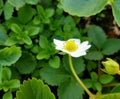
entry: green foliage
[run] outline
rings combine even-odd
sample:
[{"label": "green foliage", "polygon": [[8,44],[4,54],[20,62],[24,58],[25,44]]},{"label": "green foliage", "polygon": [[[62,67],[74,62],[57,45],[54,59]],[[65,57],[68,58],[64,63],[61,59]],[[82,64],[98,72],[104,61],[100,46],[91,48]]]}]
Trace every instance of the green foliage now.
[{"label": "green foliage", "polygon": [[21,74],[28,74],[32,72],[34,71],[32,70],[34,70],[36,65],[36,61],[34,57],[34,56],[29,53],[25,52],[23,52],[21,58],[14,64],[17,66],[15,66]]},{"label": "green foliage", "polygon": [[3,10],[3,0],[0,0],[0,16]]},{"label": "green foliage", "polygon": [[5,93],[2,99],[13,99],[12,93],[10,92],[6,92],[8,93]]},{"label": "green foliage", "polygon": [[20,87],[20,81],[17,79],[13,79],[15,80],[11,80],[7,81],[8,80],[3,81],[0,85],[0,90],[3,89],[6,93],[9,89],[18,88]]},{"label": "green foliage", "polygon": [[55,99],[55,95],[54,97],[53,92],[52,94],[48,86],[44,84],[41,80],[38,80],[34,78],[33,79],[29,79],[29,80],[23,82],[23,83],[20,87],[19,91],[17,91],[16,95],[16,99]]},{"label": "green foliage", "polygon": [[113,93],[120,92],[120,86],[118,85],[119,86],[115,86],[111,91],[111,93]]},{"label": "green foliage", "polygon": [[4,45],[4,43],[7,39],[7,37],[8,37],[5,29],[1,24],[0,27],[0,45]]},{"label": "green foliage", "polygon": [[46,37],[44,36],[40,36],[39,42],[39,46],[40,44],[41,48],[46,49],[49,47],[49,43]]},{"label": "green foliage", "polygon": [[[109,5],[107,4],[111,5],[112,9],[113,15],[115,19],[119,26],[120,24],[120,18],[119,20],[120,13],[120,9],[119,5],[120,1],[118,0],[101,0],[103,1],[95,0],[90,1],[80,0],[74,0],[76,1],[68,0],[60,0],[60,6],[63,10],[64,8],[64,11],[69,13],[69,14],[81,17],[82,16],[86,16],[86,17],[94,15],[98,13],[104,9],[106,5]],[[88,8],[89,6],[89,10]]]},{"label": "green foliage", "polygon": [[44,59],[49,59],[50,56],[48,51],[44,50],[42,52],[41,50],[37,56],[37,59],[41,60]]},{"label": "green foliage", "polygon": [[55,85],[60,85],[64,80],[68,79],[69,75],[68,72],[66,72],[64,68],[60,67],[62,68],[55,69],[51,67],[47,66],[48,67],[43,67],[41,70],[40,75],[43,80],[45,80],[45,82],[47,82],[49,84],[54,86]]},{"label": "green foliage", "polygon": [[4,67],[2,71],[2,79],[5,80],[10,80],[12,75],[12,72],[11,71],[8,67]]},{"label": "green foliage", "polygon": [[[43,80],[49,84],[53,86],[53,85],[57,85],[59,87],[58,90],[58,94],[60,95],[58,95],[60,99],[66,99],[68,97],[71,99],[75,98],[76,99],[82,98],[83,90],[81,87],[82,86],[79,86],[73,77],[70,70],[68,66],[67,66],[68,64],[66,60],[64,60],[65,65],[64,67],[62,66],[61,65],[58,69],[52,68],[48,66],[44,66],[43,69],[41,69],[40,75]],[[73,64],[75,65],[75,69],[76,69],[78,74],[83,72],[84,68],[85,68],[84,65],[83,60],[79,58],[80,59],[73,59]],[[69,59],[67,58],[65,57],[65,59]],[[76,90],[78,91],[75,91]],[[75,94],[72,94],[73,93]]]},{"label": "green foliage", "polygon": [[[90,16],[95,14],[101,11],[101,9],[102,11],[105,6],[107,2],[107,0],[101,0],[103,1],[95,0],[90,1],[80,0],[74,0],[76,1],[70,0],[60,0],[61,7],[67,12],[72,15],[83,16]],[[90,9],[89,10],[87,9],[89,5]]]},{"label": "green foliage", "polygon": [[103,47],[103,51],[102,52],[106,55],[110,55],[114,54],[114,53],[119,51],[120,49],[120,43],[119,45],[120,39],[108,39],[105,43]]},{"label": "green foliage", "polygon": [[67,79],[62,83],[61,84],[58,90],[59,99],[68,99],[66,98],[73,99],[81,99],[82,98],[83,90],[81,87],[82,86],[79,86],[77,82],[73,79],[71,78],[72,79]]},{"label": "green foliage", "polygon": [[[4,6],[4,15],[6,20],[11,18],[12,15],[14,10],[13,6],[8,3],[10,2],[6,2]],[[8,9],[9,9],[9,10],[8,11]]]},{"label": "green foliage", "polygon": [[116,98],[114,99],[119,99],[120,95],[120,93],[112,93],[110,94],[102,95],[101,99],[111,99]]},{"label": "green foliage", "polygon": [[88,35],[93,43],[98,49],[102,48],[103,45],[106,40],[106,36],[104,31],[103,30],[103,29],[98,26],[92,25],[94,26],[90,26],[88,31]]},{"label": "green foliage", "polygon": [[15,7],[17,8],[15,9],[18,9],[24,5],[25,3],[25,1],[23,0],[8,0],[9,3]]},{"label": "green foliage", "polygon": [[114,77],[110,75],[105,74],[103,75],[99,78],[99,79],[102,84],[106,84],[111,82],[112,80],[113,82]]},{"label": "green foliage", "polygon": [[53,57],[53,58],[49,60],[49,65],[54,68],[59,68],[60,64],[60,58],[57,56]]},{"label": "green foliage", "polygon": [[[120,46],[119,42],[120,42],[119,36],[112,38],[109,37],[109,33],[106,32],[110,28],[111,30],[111,24],[106,24],[102,23],[103,19],[110,18],[105,14],[110,10],[109,8],[111,6],[114,18],[118,25],[120,25],[119,17],[120,13],[119,0],[76,0],[61,0],[57,1],[51,0],[4,0],[0,0],[0,63],[0,91],[2,91],[1,95],[3,99],[11,99],[15,98],[15,93],[17,92],[16,99],[32,99],[36,98],[41,99],[55,99],[55,97],[61,99],[81,99],[88,98],[82,87],[78,84],[73,75],[70,69],[68,60],[68,56],[63,53],[56,50],[53,43],[54,38],[62,40],[67,40],[71,38],[77,38],[81,40],[81,42],[86,40],[90,42],[91,48],[87,51],[87,55],[83,57],[77,58],[72,58],[73,65],[77,74],[82,80],[89,90],[95,93],[98,93],[96,96],[97,99],[106,99],[115,98],[119,97],[119,86],[115,85],[119,85],[119,81],[118,76],[114,75],[102,74],[101,76],[101,68],[103,67],[101,63],[102,60],[107,57],[113,58],[119,62],[120,58],[119,56]],[[112,82],[116,87],[113,86],[113,89],[109,88],[105,88],[101,85],[107,85],[111,84]],[[32,77],[36,77],[37,79],[34,78],[30,80],[25,80]],[[54,91],[55,96],[51,93],[50,89]],[[20,88],[20,83],[24,82],[23,83]],[[101,93],[109,93],[107,94],[98,94]],[[112,23],[112,20],[107,19]],[[65,11],[69,13],[69,14],[63,12]],[[75,14],[77,16],[71,16]],[[117,27],[116,23],[114,27]],[[36,80],[40,78],[42,80]],[[109,7],[107,7],[108,3]],[[45,85],[43,81],[46,83]]]},{"label": "green foliage", "polygon": [[13,46],[11,47],[7,47],[0,50],[0,65],[4,66],[8,65],[6,66],[9,66],[13,64],[20,58],[21,54],[21,52],[20,47]]},{"label": "green foliage", "polygon": [[93,25],[89,27],[88,32],[88,36],[90,39],[93,45],[90,52],[84,57],[91,60],[101,60],[104,56],[105,55],[111,55],[119,51],[120,50],[119,39],[115,38],[107,38],[105,34],[105,33],[101,27],[94,25]]},{"label": "green foliage", "polygon": [[37,6],[38,16],[36,17],[39,21],[40,19],[40,22],[47,24],[51,23],[50,22],[50,19],[49,18],[53,16],[54,12],[54,10],[50,8],[46,9],[45,9],[40,5]]},{"label": "green foliage", "polygon": [[[85,67],[84,60],[81,58],[73,58],[72,60],[75,70],[77,74],[81,74],[85,69]],[[63,61],[64,63],[64,68],[69,72],[71,72],[69,66],[68,57],[65,56]]]},{"label": "green foliage", "polygon": [[101,52],[97,51],[92,51],[90,52],[84,57],[90,60],[101,60],[103,58],[103,54]]},{"label": "green foliage", "polygon": [[30,38],[28,34],[28,31],[23,31],[21,27],[20,26],[16,24],[12,24],[11,26],[11,30],[14,32],[11,32],[11,37],[6,41],[5,45],[6,45],[10,46],[18,43],[19,44],[26,43],[24,44],[31,45],[32,44],[32,40]]},{"label": "green foliage", "polygon": [[119,7],[120,1],[119,0],[115,0],[111,3],[113,15],[115,19],[119,26],[120,26],[120,18],[119,20],[120,12],[120,5]]},{"label": "green foliage", "polygon": [[23,7],[19,9],[18,15],[18,19],[19,19],[21,23],[25,24],[30,21],[35,14],[36,13],[35,8],[34,10],[31,6],[25,5],[27,6],[23,6]]},{"label": "green foliage", "polygon": [[[89,83],[92,83],[92,87],[99,92],[102,90],[102,86],[100,82],[98,80],[98,76],[95,72],[91,72],[91,76],[90,74],[91,78],[91,82],[88,80]],[[91,86],[91,85],[90,84],[90,86]]]},{"label": "green foliage", "polygon": [[25,5],[25,3],[32,4],[37,4],[39,0],[8,0],[9,3],[14,6],[17,10]]}]

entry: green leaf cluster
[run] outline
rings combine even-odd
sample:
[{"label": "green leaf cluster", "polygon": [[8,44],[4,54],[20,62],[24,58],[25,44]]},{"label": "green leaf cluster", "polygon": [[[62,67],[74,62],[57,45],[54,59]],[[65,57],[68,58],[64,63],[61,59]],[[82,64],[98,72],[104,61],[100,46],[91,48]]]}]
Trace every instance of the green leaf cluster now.
[{"label": "green leaf cluster", "polygon": [[118,52],[120,49],[120,44],[119,46],[120,39],[114,38],[107,38],[106,34],[105,33],[101,27],[94,25],[93,25],[89,27],[88,32],[88,37],[89,37],[91,42],[93,45],[90,52],[84,57],[91,60],[99,60],[104,59],[102,58],[106,55],[111,55]]},{"label": "green leaf cluster", "polygon": [[[80,18],[66,14],[60,7],[61,7],[67,12],[71,11],[69,12],[73,15],[82,16],[88,16],[95,15],[104,9],[108,2],[112,6],[113,14],[119,24],[119,0],[101,0],[103,1],[95,0],[75,0],[74,2],[71,0],[60,0],[61,5],[57,5],[59,1],[47,0],[5,0],[7,1],[0,0],[0,62],[0,85],[1,97],[4,99],[14,99],[12,98],[21,99],[35,99],[33,98],[42,99],[55,99],[55,97],[61,99],[83,99],[87,97],[87,96],[83,89],[78,84],[71,72],[68,61],[68,56],[56,50],[52,39],[67,40],[71,38],[76,38],[82,41],[87,40],[91,43],[91,47],[88,51],[86,56],[78,58],[73,58],[73,63],[75,70],[77,74],[82,80],[85,84],[91,90],[95,92],[99,91],[105,93],[112,92],[108,94],[101,94],[97,96],[103,98],[118,97],[119,87],[117,86],[112,88],[103,88],[104,84],[109,86],[110,83],[114,83],[120,82],[117,75],[112,76],[107,74],[100,75],[97,69],[99,69],[98,66],[101,65],[101,61],[106,57],[113,57],[119,61],[120,59],[119,55],[120,47],[120,38],[108,38],[104,30],[99,26],[95,25],[91,25],[87,28],[83,26],[84,22],[82,22],[85,17]],[[50,92],[52,91],[54,92],[55,96]],[[16,92],[16,97],[14,95]]]},{"label": "green leaf cluster", "polygon": [[[103,1],[95,0],[91,0],[87,1],[83,0],[74,0],[76,1],[70,0],[60,0],[60,4],[59,4],[62,9],[64,9],[64,11],[69,13],[69,14],[81,17],[84,16],[86,17],[94,15],[98,13],[103,10],[104,10],[104,9],[106,5],[110,5],[112,8],[112,13],[118,25],[120,26],[120,18],[119,20],[120,12],[120,6],[119,8],[120,1],[118,0],[101,0]],[[89,6],[89,10],[88,8]]]},{"label": "green leaf cluster", "polygon": [[[8,67],[4,67],[3,69],[1,68],[0,69],[2,69],[1,71],[1,74],[0,75],[1,75],[1,78],[0,79],[1,79],[1,82],[0,82],[0,90],[3,90],[5,93],[3,95],[2,99],[8,99],[9,98],[9,99],[12,99],[13,98],[12,92],[14,92],[13,89],[16,89],[20,87],[20,81],[18,79],[12,79],[12,73],[11,70]],[[1,78],[2,78],[2,79]]]},{"label": "green leaf cluster", "polygon": [[[71,72],[68,66],[70,65],[68,63],[67,60],[69,58],[65,57],[63,61],[64,62],[64,66],[60,66],[60,68],[56,69],[55,68],[51,68],[50,66],[43,67],[40,72],[40,75],[43,80],[49,84],[53,86],[58,86],[58,91],[57,89],[59,99],[66,99],[68,97],[69,99],[73,99],[73,98],[77,99],[82,98],[83,92],[84,94],[83,90],[80,85],[79,86],[75,79],[71,73]],[[79,58],[80,59],[74,59],[73,62],[74,66],[75,64],[75,69],[76,69],[78,74],[81,74],[84,70],[85,68],[83,60]]]},{"label": "green leaf cluster", "polygon": [[[34,5],[38,3],[40,1],[38,0],[7,0],[4,4],[3,0],[0,0],[0,16],[3,11],[4,13],[5,19],[7,20],[11,18],[13,14],[14,10],[15,7],[17,10],[18,10],[26,4],[29,4]],[[8,9],[9,9],[9,10],[8,11]],[[26,10],[27,10],[27,9],[26,8]]]}]

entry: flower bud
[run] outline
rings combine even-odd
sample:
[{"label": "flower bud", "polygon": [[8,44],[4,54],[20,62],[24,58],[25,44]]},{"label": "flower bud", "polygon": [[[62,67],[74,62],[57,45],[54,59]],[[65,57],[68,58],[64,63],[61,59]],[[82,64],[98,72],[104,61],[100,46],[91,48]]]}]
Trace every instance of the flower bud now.
[{"label": "flower bud", "polygon": [[115,75],[116,74],[120,74],[119,65],[118,63],[110,58],[106,58],[107,61],[103,61],[102,63],[105,68],[102,70],[109,74]]}]

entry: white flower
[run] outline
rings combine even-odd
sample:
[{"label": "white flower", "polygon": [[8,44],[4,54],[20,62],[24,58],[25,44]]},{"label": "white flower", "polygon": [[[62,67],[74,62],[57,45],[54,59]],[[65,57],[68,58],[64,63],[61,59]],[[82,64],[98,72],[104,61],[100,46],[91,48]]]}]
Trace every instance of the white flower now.
[{"label": "white flower", "polygon": [[86,53],[87,49],[88,49],[92,46],[88,44],[88,41],[85,41],[81,43],[79,39],[70,39],[66,41],[63,41],[55,39],[53,40],[55,45],[56,45],[56,49],[59,50],[63,51],[63,52],[67,53],[73,57],[78,57],[86,55]]}]

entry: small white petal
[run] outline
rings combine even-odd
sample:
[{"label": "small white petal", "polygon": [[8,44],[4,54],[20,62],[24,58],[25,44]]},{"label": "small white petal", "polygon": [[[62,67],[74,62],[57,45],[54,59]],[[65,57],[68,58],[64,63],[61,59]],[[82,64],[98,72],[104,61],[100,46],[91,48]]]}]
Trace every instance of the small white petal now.
[{"label": "small white petal", "polygon": [[65,41],[61,41],[61,40],[54,39],[53,41],[56,46],[56,49],[59,50],[63,49],[63,48]]},{"label": "small white petal", "polygon": [[85,50],[84,52],[78,52],[80,51],[72,53],[69,54],[73,57],[78,57],[86,55],[86,54]]},{"label": "small white petal", "polygon": [[84,51],[85,51],[91,47],[91,45],[88,45],[88,41],[84,41],[86,42],[82,42],[79,47],[79,50]]}]

